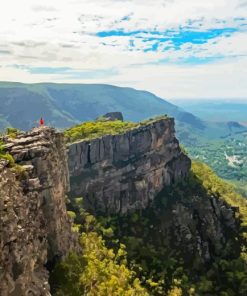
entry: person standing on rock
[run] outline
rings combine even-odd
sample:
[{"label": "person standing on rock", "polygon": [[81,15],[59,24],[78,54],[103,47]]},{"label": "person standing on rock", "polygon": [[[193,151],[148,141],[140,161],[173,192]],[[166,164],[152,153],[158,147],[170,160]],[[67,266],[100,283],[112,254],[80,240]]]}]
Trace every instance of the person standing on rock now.
[{"label": "person standing on rock", "polygon": [[42,117],[40,119],[40,126],[44,126],[44,121]]}]

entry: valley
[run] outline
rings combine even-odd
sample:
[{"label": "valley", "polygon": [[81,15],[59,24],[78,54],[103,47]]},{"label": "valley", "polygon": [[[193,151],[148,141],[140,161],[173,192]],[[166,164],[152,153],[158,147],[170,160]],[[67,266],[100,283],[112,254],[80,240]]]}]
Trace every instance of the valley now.
[{"label": "valley", "polygon": [[222,178],[236,185],[236,186],[245,197],[247,193],[246,189],[247,175],[247,135],[244,131],[244,133],[237,134],[229,136],[224,139],[203,141],[194,146],[192,145],[186,145],[186,148],[190,156],[194,159],[196,159],[204,162],[211,166],[218,175]]},{"label": "valley", "polygon": [[[210,165],[219,176],[237,187],[235,188],[244,195],[247,196],[247,189],[246,185],[247,179],[247,133],[244,131],[234,132],[230,131],[228,135],[223,136],[215,135],[213,129],[211,133],[211,138],[199,133],[195,134],[188,131],[185,127],[178,124],[177,132],[181,141],[184,145],[192,158],[202,161]],[[184,108],[205,120],[212,122],[217,120],[219,125],[225,120],[229,120],[228,123],[239,122],[243,125],[247,117],[247,105],[246,100],[239,101],[229,100],[184,100],[174,100],[179,106]]]},{"label": "valley", "polygon": [[247,119],[247,98],[243,98],[241,99],[237,98],[207,99],[199,99],[201,100],[193,99],[184,99],[175,99],[171,100],[171,102],[189,111],[204,120],[215,121],[236,121],[242,123],[246,123]]}]

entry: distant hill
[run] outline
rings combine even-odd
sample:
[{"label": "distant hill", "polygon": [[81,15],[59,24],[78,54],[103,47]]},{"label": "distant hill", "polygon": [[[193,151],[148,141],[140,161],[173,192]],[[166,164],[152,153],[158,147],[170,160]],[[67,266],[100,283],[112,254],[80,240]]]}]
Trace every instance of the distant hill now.
[{"label": "distant hill", "polygon": [[2,82],[0,85],[0,100],[1,106],[0,113],[2,125],[11,125],[25,130],[30,128],[41,115],[46,119],[46,122],[57,127],[63,128],[82,121],[91,120],[105,113],[115,111],[120,111],[123,113],[125,120],[138,121],[157,115],[165,113],[175,117],[179,117],[181,121],[190,123],[194,125],[198,124],[202,125],[199,119],[195,118],[192,114],[188,114],[176,106],[165,101],[146,91],[140,91],[130,88],[124,88],[108,85],[61,84],[44,83],[36,84],[6,83]]},{"label": "distant hill", "polygon": [[213,99],[209,100],[205,99],[201,100],[186,99],[174,100],[173,103],[181,107],[181,108],[185,108],[190,112],[199,117],[203,120],[212,121],[230,121],[247,122],[247,98],[242,100],[232,98],[234,99],[224,99],[226,100],[220,99]]},{"label": "distant hill", "polygon": [[130,88],[99,84],[59,84],[49,83],[27,84],[8,82],[0,82],[0,130],[7,126],[13,126],[23,130],[27,130],[33,127],[37,122],[41,116],[44,117],[46,124],[59,128],[66,128],[83,121],[91,120],[103,114],[114,111],[119,111],[123,113],[125,120],[134,121],[140,121],[157,115],[166,114],[175,118],[177,123],[177,129],[179,138],[186,143],[192,143],[201,137],[212,138],[224,137],[236,131],[240,131],[244,129],[241,125],[224,123],[212,123],[204,121],[183,109],[160,98],[149,92],[137,90]]}]

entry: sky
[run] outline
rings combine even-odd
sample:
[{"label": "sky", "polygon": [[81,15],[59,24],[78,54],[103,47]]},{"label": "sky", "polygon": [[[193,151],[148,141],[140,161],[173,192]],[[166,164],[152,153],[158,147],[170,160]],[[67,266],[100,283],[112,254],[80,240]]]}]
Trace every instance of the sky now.
[{"label": "sky", "polygon": [[16,81],[29,83],[38,82],[77,83],[102,83],[133,87],[153,92],[164,98],[247,98],[247,0],[74,0],[0,0],[0,81]]}]

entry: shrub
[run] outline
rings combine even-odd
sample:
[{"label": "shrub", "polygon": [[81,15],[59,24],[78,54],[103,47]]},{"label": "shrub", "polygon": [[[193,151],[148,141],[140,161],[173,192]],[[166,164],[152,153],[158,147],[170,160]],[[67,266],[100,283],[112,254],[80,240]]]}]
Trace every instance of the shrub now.
[{"label": "shrub", "polygon": [[5,147],[3,142],[1,140],[0,143],[0,159],[2,159],[7,161],[9,166],[13,166],[15,162],[13,157],[11,156],[13,155],[11,155],[5,151]]},{"label": "shrub", "polygon": [[16,137],[20,132],[21,131],[16,128],[11,127],[7,127],[6,129],[6,133],[9,137],[13,138],[17,138]]},{"label": "shrub", "polygon": [[88,139],[93,139],[107,135],[114,135],[124,133],[135,128],[149,124],[156,121],[160,119],[164,119],[169,118],[166,116],[159,116],[139,123],[129,122],[117,120],[113,121],[106,121],[100,118],[95,121],[89,121],[73,127],[65,131],[64,134],[68,142],[73,142],[77,140]]}]

